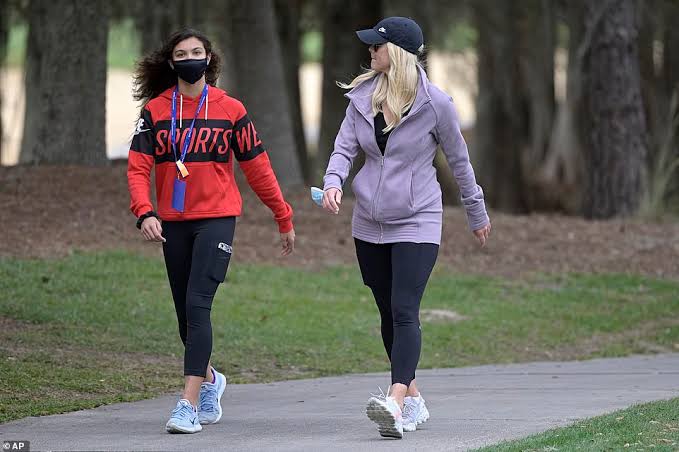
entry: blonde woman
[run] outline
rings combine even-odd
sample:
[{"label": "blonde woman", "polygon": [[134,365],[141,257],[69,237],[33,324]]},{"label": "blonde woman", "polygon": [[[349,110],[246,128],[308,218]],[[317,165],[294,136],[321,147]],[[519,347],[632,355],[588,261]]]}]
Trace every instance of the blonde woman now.
[{"label": "blonde woman", "polygon": [[436,260],[441,237],[442,219],[442,198],[433,163],[437,147],[441,146],[459,186],[462,204],[466,210],[469,227],[482,246],[486,244],[491,228],[481,187],[477,185],[465,142],[460,132],[457,114],[450,97],[430,82],[417,59],[424,46],[421,29],[412,19],[391,16],[381,21],[373,28],[356,32],[360,40],[370,46],[371,69],[355,78],[349,85],[339,84],[343,89],[352,89],[346,95],[350,102],[336,139],[324,178],[323,208],[337,215],[341,204],[342,187],[359,152],[365,153],[365,163],[354,179],[352,187],[356,199],[352,222],[352,233],[363,281],[372,291],[380,313],[382,339],[391,364],[391,387],[386,395],[370,397],[367,407],[367,416],[377,424],[379,433],[386,437],[402,438],[403,431],[414,431],[418,425],[428,419],[429,413],[414,379],[421,348],[419,313],[420,301]]}]

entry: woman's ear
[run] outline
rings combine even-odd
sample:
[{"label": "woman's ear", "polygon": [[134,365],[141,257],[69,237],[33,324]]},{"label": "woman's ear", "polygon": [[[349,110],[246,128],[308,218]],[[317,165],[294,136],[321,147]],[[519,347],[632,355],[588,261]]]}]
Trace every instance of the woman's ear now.
[{"label": "woman's ear", "polygon": [[207,63],[209,66],[211,59],[211,54],[210,52],[207,56]]},{"label": "woman's ear", "polygon": [[174,70],[174,68],[173,64],[171,60],[168,60],[168,63],[170,67]]}]

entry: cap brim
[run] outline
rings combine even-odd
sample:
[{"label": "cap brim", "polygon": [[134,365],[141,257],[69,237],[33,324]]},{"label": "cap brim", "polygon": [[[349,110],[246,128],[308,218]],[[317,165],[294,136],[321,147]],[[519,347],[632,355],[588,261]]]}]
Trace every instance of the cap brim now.
[{"label": "cap brim", "polygon": [[382,36],[373,29],[366,29],[364,30],[355,31],[358,37],[363,43],[370,45],[379,44],[383,44],[389,41]]}]

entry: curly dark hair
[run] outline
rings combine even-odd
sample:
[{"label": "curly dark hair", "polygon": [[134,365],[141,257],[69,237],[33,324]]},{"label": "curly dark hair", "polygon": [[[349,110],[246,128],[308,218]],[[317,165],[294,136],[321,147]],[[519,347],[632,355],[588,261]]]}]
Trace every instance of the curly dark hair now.
[{"label": "curly dark hair", "polygon": [[207,55],[212,55],[205,74],[206,83],[215,86],[221,69],[221,58],[213,49],[210,40],[202,33],[192,28],[185,28],[174,33],[167,39],[161,48],[152,52],[137,62],[133,77],[134,81],[133,96],[135,100],[145,103],[157,96],[167,89],[177,84],[177,75],[167,62],[172,59],[172,53],[176,45],[183,40],[193,37],[197,38],[203,43]]}]

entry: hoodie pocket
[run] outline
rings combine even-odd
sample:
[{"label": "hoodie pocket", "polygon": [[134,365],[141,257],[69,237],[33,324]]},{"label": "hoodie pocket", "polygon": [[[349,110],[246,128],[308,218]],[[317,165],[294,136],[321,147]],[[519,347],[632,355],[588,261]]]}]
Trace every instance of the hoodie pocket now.
[{"label": "hoodie pocket", "polygon": [[379,175],[379,170],[376,170],[372,162],[367,161],[354,178],[351,185],[352,191],[355,198],[355,208],[361,211],[363,216],[370,216],[372,211],[371,207],[376,186]]},{"label": "hoodie pocket", "polygon": [[376,215],[375,216],[378,221],[391,221],[403,219],[411,217],[414,213],[414,203],[413,170],[411,166],[407,166],[385,171],[383,177],[381,186],[377,195]]}]

